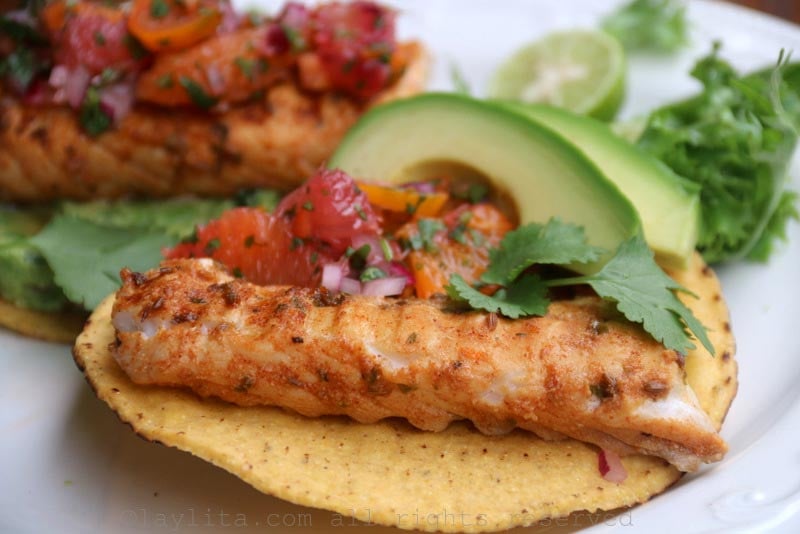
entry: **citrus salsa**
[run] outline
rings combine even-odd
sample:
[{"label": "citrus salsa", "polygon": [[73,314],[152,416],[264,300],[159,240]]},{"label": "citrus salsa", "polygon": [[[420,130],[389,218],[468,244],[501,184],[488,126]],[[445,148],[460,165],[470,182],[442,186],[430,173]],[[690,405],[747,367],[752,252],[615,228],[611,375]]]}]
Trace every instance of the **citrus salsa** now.
[{"label": "citrus salsa", "polygon": [[66,105],[78,110],[81,124],[88,134],[100,134],[127,115],[136,102],[168,108],[183,107],[222,111],[232,106],[262,99],[265,90],[278,83],[293,80],[301,90],[311,92],[337,92],[358,100],[367,101],[393,82],[404,69],[404,56],[395,39],[395,11],[368,1],[334,2],[312,7],[289,1],[276,16],[245,15],[234,10],[229,0],[138,0],[113,6],[88,0],[54,0],[35,12],[29,9],[0,16],[8,35],[0,38],[0,82],[30,105]]},{"label": "citrus salsa", "polygon": [[357,182],[341,170],[319,170],[310,180],[283,198],[273,213],[254,207],[241,207],[227,211],[219,218],[199,227],[191,238],[164,252],[166,258],[210,257],[226,265],[234,275],[262,285],[322,286],[333,292],[379,296],[401,295],[428,298],[445,293],[450,275],[456,273],[471,283],[477,283],[488,264],[490,248],[497,247],[504,234],[513,228],[509,218],[483,196],[463,195],[452,189],[448,179],[397,186]]}]

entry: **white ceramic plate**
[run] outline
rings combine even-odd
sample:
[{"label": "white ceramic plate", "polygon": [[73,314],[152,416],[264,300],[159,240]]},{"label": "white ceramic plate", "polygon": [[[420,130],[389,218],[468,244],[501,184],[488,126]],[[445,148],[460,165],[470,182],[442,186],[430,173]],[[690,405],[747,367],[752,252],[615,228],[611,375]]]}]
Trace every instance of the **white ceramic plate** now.
[{"label": "white ceramic plate", "polygon": [[[261,494],[229,474],[185,453],[141,441],[95,398],[72,362],[68,347],[36,342],[0,331],[0,532],[209,532],[226,529],[237,532],[335,532],[365,526],[326,512],[301,508]],[[798,333],[800,314],[800,227],[792,225],[789,244],[767,266],[739,264],[720,269],[738,343],[741,386],[723,431],[731,449],[725,461],[684,479],[667,493],[618,517],[593,525],[585,518],[556,530],[604,532],[624,526],[638,532],[800,532],[800,337]],[[438,58],[430,88],[451,89],[450,64],[457,64],[475,91],[481,94],[492,69],[516,47],[554,28],[594,27],[599,16],[612,8],[615,1],[585,0],[509,0],[417,1],[394,2],[401,10],[401,34],[423,38]],[[750,69],[773,63],[782,47],[800,52],[800,27],[725,4],[695,0],[690,3],[693,47],[675,57],[632,57],[628,104],[623,111],[628,117],[690,93],[696,87],[686,74],[695,59],[708,51],[714,38],[724,41],[723,54],[739,68]],[[794,187],[800,190],[800,165],[794,162]],[[393,529],[372,526],[368,532],[388,532]]]}]

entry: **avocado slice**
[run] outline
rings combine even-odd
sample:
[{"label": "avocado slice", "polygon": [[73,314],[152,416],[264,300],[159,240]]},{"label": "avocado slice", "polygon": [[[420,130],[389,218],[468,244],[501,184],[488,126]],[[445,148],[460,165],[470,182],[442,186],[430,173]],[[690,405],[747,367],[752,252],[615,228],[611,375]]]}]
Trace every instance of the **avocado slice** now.
[{"label": "avocado slice", "polygon": [[543,222],[555,217],[584,227],[590,243],[609,251],[599,264],[574,266],[580,272],[592,272],[617,249],[620,243],[640,231],[639,218],[631,203],[598,169],[586,156],[556,133],[517,113],[498,105],[455,94],[429,93],[376,107],[364,115],[348,133],[329,162],[329,168],[340,168],[357,179],[400,183],[435,177],[422,175],[421,171],[448,167],[452,170],[485,177],[497,191],[515,202],[520,223]]},{"label": "avocado slice", "polygon": [[642,222],[645,238],[663,266],[684,268],[695,248],[699,233],[701,204],[698,186],[674,173],[669,167],[614,134],[608,125],[588,117],[580,116],[551,106],[505,102],[501,104],[536,121],[557,132],[582,150],[599,168],[624,193],[637,209]]}]

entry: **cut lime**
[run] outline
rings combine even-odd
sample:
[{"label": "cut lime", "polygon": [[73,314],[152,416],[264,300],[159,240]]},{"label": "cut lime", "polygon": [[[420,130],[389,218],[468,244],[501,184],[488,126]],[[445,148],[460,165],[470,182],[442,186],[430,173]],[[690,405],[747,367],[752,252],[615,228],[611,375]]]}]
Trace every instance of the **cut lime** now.
[{"label": "cut lime", "polygon": [[613,37],[605,33],[587,30],[558,32],[549,35],[518,50],[498,69],[490,83],[489,94],[490,98],[546,103],[603,120],[612,120],[622,104],[625,90],[626,66],[624,51],[620,43]]}]

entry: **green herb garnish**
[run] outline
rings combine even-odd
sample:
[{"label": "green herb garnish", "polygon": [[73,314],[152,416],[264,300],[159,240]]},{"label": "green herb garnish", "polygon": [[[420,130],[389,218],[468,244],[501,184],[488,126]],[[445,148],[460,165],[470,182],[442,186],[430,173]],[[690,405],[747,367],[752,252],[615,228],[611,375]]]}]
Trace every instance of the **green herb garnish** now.
[{"label": "green herb garnish", "polygon": [[419,250],[423,248],[428,252],[434,253],[438,250],[434,242],[434,239],[437,233],[446,229],[445,225],[440,220],[434,219],[420,219],[417,224],[419,231],[418,236],[412,236],[411,241],[412,248],[415,250]]},{"label": "green herb garnish", "polygon": [[387,277],[387,274],[381,269],[374,266],[370,266],[365,268],[361,274],[360,279],[361,282],[366,282]]},{"label": "green herb garnish", "polygon": [[356,271],[360,271],[366,266],[366,262],[371,250],[371,245],[366,244],[356,249],[349,246],[344,255],[348,258],[350,267]]},{"label": "green herb garnish", "polygon": [[165,74],[160,76],[156,79],[156,83],[159,88],[164,89],[168,89],[174,87],[174,82],[172,74]]},{"label": "green herb garnish", "polygon": [[96,136],[104,132],[110,128],[112,124],[112,119],[101,107],[99,93],[96,88],[90,87],[87,91],[80,109],[79,116],[79,121],[84,131],[91,136]]},{"label": "green herb garnish", "polygon": [[391,247],[387,239],[381,237],[380,244],[385,261],[392,261],[394,255]]},{"label": "green herb garnish", "polygon": [[150,7],[150,14],[153,18],[160,19],[165,17],[169,14],[170,8],[165,0],[152,0]]},{"label": "green herb garnish", "polygon": [[293,52],[299,52],[305,50],[307,45],[305,39],[300,31],[291,27],[287,25],[283,25],[282,28],[291,46]]},{"label": "green herb garnish", "polygon": [[215,251],[221,246],[221,242],[219,238],[213,238],[207,242],[204,248],[204,254],[207,256],[212,256]]},{"label": "green herb garnish", "polygon": [[538,264],[555,264],[564,265],[594,261],[603,251],[588,244],[582,228],[553,219],[545,225],[532,224],[524,226],[506,235],[499,248],[490,251],[490,266],[481,279],[484,283],[498,284],[504,286],[493,295],[488,296],[473,288],[458,274],[451,275],[447,291],[451,298],[466,302],[473,308],[499,313],[511,318],[545,314],[550,301],[547,295],[548,288],[588,284],[602,297],[615,303],[618,310],[630,321],[642,324],[643,328],[666,347],[684,353],[695,347],[687,333],[687,327],[713,355],[714,350],[703,326],[677,297],[675,292],[687,292],[664,273],[653,259],[653,254],[642,237],[638,235],[621,244],[613,257],[596,274],[564,278],[546,279],[534,274],[524,274],[527,269]]},{"label": "green herb garnish", "polygon": [[256,60],[243,57],[237,57],[234,61],[235,64],[248,80],[252,81],[254,79]]},{"label": "green herb garnish", "polygon": [[688,43],[688,27],[685,4],[679,0],[633,0],[605,18],[602,23],[603,29],[618,39],[627,50],[647,50],[667,53],[676,51]]},{"label": "green herb garnish", "polygon": [[7,76],[18,89],[23,92],[27,90],[37,75],[47,69],[48,64],[39,59],[31,49],[25,46],[20,45],[14,51],[4,58],[0,58],[0,76]]},{"label": "green herb garnish", "polygon": [[695,98],[659,109],[652,113],[638,142],[639,147],[662,161],[678,174],[699,184],[702,222],[697,246],[708,263],[746,258],[766,260],[773,242],[784,236],[787,221],[795,217],[794,194],[787,191],[789,165],[797,142],[800,119],[800,85],[785,83],[784,72],[793,73],[782,53],[777,67],[766,74],[742,77],[727,63],[718,57],[718,44],[711,54],[697,63],[691,74],[704,84],[703,92]]},{"label": "green herb garnish", "polygon": [[142,45],[140,41],[130,34],[126,34],[123,39],[125,45],[131,55],[133,59],[138,60],[143,58],[149,54],[148,49]]},{"label": "green herb garnish", "polygon": [[186,76],[181,76],[178,81],[187,92],[193,102],[199,107],[206,109],[213,107],[218,101],[218,99],[208,94],[199,83]]}]

